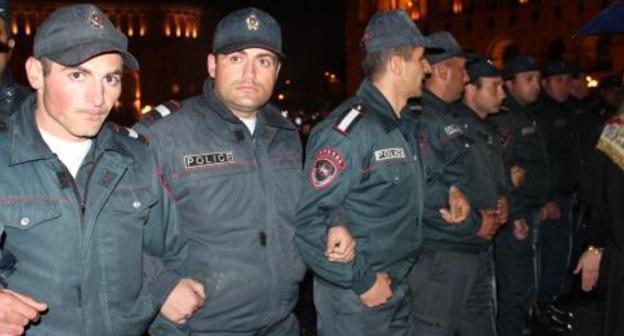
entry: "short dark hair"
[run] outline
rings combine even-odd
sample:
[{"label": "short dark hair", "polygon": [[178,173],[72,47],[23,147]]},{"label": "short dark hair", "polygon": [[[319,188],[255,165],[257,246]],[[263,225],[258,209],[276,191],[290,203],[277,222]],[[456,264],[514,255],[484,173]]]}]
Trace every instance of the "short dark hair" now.
[{"label": "short dark hair", "polygon": [[370,80],[374,79],[385,71],[386,63],[394,56],[398,56],[402,57],[408,62],[411,58],[415,46],[409,45],[390,49],[367,53],[362,63],[362,67],[365,77]]},{"label": "short dark hair", "polygon": [[51,69],[52,65],[52,61],[46,57],[40,57],[38,59],[42,65],[43,73],[44,77],[50,74]]}]

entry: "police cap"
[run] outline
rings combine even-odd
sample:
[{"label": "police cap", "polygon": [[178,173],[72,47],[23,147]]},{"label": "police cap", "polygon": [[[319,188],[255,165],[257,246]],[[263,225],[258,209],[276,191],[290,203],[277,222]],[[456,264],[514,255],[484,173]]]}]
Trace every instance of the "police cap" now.
[{"label": "police cap", "polygon": [[621,87],[622,85],[622,80],[621,76],[617,75],[610,75],[601,79],[599,85],[600,89],[604,89],[616,87]]},{"label": "police cap", "polygon": [[126,66],[138,71],[139,65],[135,57],[127,51],[128,38],[116,29],[105,14],[96,6],[89,4],[78,4],[62,7],[56,10],[40,25],[35,36],[33,51],[35,57],[45,57],[57,63],[67,66],[76,66],[100,54],[111,52],[115,52],[120,54]]},{"label": "police cap", "polygon": [[10,7],[11,1],[9,0],[0,0],[0,18],[5,20],[5,22],[9,23],[10,13]]},{"label": "police cap", "polygon": [[440,51],[433,43],[430,39],[424,36],[405,11],[400,10],[377,12],[369,21],[366,27],[361,43],[367,53],[376,52],[406,46],[419,46],[427,49]]},{"label": "police cap", "polygon": [[505,79],[508,80],[512,79],[516,74],[525,72],[534,71],[538,71],[539,69],[536,62],[532,57],[524,55],[515,56],[506,62],[503,69],[503,74]]},{"label": "police cap", "polygon": [[569,69],[567,65],[564,61],[558,60],[554,61],[551,61],[545,64],[542,68],[541,72],[543,77],[545,77],[564,74],[570,74]]},{"label": "police cap", "polygon": [[218,53],[225,54],[249,48],[262,48],[273,52],[283,58],[285,56],[282,50],[282,43],[281,28],[277,21],[267,13],[256,8],[250,7],[232,12],[224,17],[217,25],[213,38],[213,52]]},{"label": "police cap", "polygon": [[482,77],[495,77],[502,76],[502,72],[496,68],[492,61],[483,57],[479,57],[472,60],[466,64],[466,69],[468,73],[469,77],[471,83],[473,83]]},{"label": "police cap", "polygon": [[442,52],[436,53],[427,54],[426,58],[431,65],[435,64],[442,61],[455,57],[461,57],[465,58],[469,61],[474,58],[474,54],[464,52],[456,40],[450,32],[446,31],[439,31],[433,33],[428,36],[432,43],[443,50]]}]

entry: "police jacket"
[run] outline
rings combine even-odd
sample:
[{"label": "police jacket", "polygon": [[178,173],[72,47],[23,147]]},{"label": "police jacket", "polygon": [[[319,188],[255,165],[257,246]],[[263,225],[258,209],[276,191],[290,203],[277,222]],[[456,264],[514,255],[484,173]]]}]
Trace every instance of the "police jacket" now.
[{"label": "police jacket", "polygon": [[159,169],[175,203],[179,220],[189,241],[189,252],[183,267],[192,277],[203,281],[207,295],[206,303],[187,324],[190,330],[196,332],[221,331],[226,330],[230,332],[256,330],[280,321],[290,314],[298,299],[298,287],[306,269],[293,244],[295,211],[301,188],[302,150],[297,130],[277,109],[269,105],[260,110],[254,134],[213,94],[212,81],[206,80],[203,94],[183,101],[180,110],[151,124],[147,132],[151,150],[155,155]]},{"label": "police jacket", "polygon": [[[462,121],[453,109],[451,104],[444,102],[428,90],[424,90],[422,102],[421,128],[419,133],[421,148],[426,175],[426,200],[424,209],[423,228],[425,241],[423,245],[438,249],[446,249],[470,252],[489,246],[490,242],[476,236],[481,226],[481,217],[478,209],[496,209],[496,200],[491,198],[491,191],[485,199],[480,193],[481,188],[493,188],[489,179],[484,178],[478,152],[474,147],[474,140],[469,137],[462,126]],[[471,205],[471,213],[462,224],[449,224],[444,221],[439,213],[439,209],[448,207],[448,190],[453,185],[459,188],[467,197]]]},{"label": "police jacket", "polygon": [[[302,195],[297,214],[296,244],[305,261],[322,280],[339,287],[352,289],[358,294],[364,293],[374,284],[376,272],[386,272],[398,283],[404,281],[413,264],[421,243],[421,231],[420,218],[423,204],[422,175],[416,139],[412,131],[416,123],[407,107],[398,119],[390,104],[370,81],[364,79],[355,96],[349,98],[313,129],[306,150],[305,178]],[[324,255],[327,229],[337,223],[346,224],[357,242],[355,259],[351,263],[343,264],[328,261]]]},{"label": "police jacket", "polygon": [[525,214],[526,207],[540,207],[550,200],[551,178],[548,157],[543,137],[543,132],[538,126],[531,106],[521,105],[513,96],[508,95],[500,113],[489,118],[495,123],[503,148],[503,155],[506,171],[509,176],[512,166],[518,166],[524,169],[526,173],[524,182],[517,187],[511,186],[509,191],[510,205],[510,220],[526,219]]},{"label": "police jacket", "polygon": [[576,188],[579,181],[581,164],[581,148],[573,114],[564,103],[559,103],[550,98],[547,94],[543,93],[538,101],[537,110],[537,120],[539,127],[543,130],[546,147],[549,159],[552,180],[551,191],[551,195],[564,194],[570,193]]},{"label": "police jacket", "polygon": [[32,92],[30,89],[18,84],[14,82],[9,69],[5,69],[5,71],[2,76],[2,85],[0,85],[0,117],[8,118],[9,115],[13,113],[14,110],[18,108],[23,100]]},{"label": "police jacket", "polygon": [[497,199],[501,196],[506,196],[511,183],[509,174],[507,174],[504,166],[501,142],[494,126],[489,119],[480,119],[468,106],[463,103],[458,103],[453,106],[455,112],[462,123],[461,125],[469,137],[474,140],[474,150],[478,153],[483,180],[477,198],[482,199],[479,203],[483,204],[484,208],[495,209]]},{"label": "police jacket", "polygon": [[[41,138],[34,121],[35,94],[32,94],[0,128],[0,227],[4,233],[1,256],[12,255],[17,260],[13,268],[2,270],[3,281],[7,288],[46,303],[50,307],[42,316],[40,322],[29,327],[27,335],[93,335],[97,336],[142,335],[158,311],[160,305],[181,277],[173,269],[179,266],[186,249],[182,242],[172,209],[155,172],[155,167],[144,143],[115,131],[116,125],[106,124],[94,139],[92,147],[79,170],[75,180]],[[142,284],[142,257],[144,251],[163,260],[166,269],[149,287]]]}]

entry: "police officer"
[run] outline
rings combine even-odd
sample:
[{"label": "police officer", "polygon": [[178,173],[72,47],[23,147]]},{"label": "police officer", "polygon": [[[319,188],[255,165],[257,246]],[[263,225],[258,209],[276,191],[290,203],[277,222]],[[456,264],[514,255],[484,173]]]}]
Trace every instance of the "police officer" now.
[{"label": "police officer", "polygon": [[[127,135],[127,130],[104,121],[120,94],[123,65],[136,70],[139,64],[127,50],[127,40],[98,8],[92,5],[74,5],[57,9],[39,26],[34,42],[34,55],[25,62],[28,79],[35,90],[6,122],[0,122],[0,204],[0,229],[4,234],[2,246],[2,282],[4,289],[0,290],[0,334],[8,335],[42,335],[143,335],[163,301],[163,315],[175,323],[182,323],[203,301],[203,285],[190,279],[182,279],[178,270],[186,250],[169,198],[165,194],[145,145]],[[149,287],[142,284],[142,256],[144,252],[160,258],[165,266]],[[12,258],[14,263],[4,262]]]},{"label": "police officer", "polygon": [[[478,156],[481,167],[481,173],[479,182],[480,188],[473,204],[481,209],[487,209],[496,213],[498,226],[504,225],[508,219],[509,209],[507,194],[510,184],[510,176],[506,174],[503,160],[501,143],[495,128],[488,117],[499,113],[505,95],[502,74],[489,60],[480,57],[475,60],[469,62],[466,67],[470,80],[464,91],[462,102],[455,105],[454,109],[463,123],[462,125],[470,138],[474,140],[473,149]],[[493,258],[492,249],[483,251],[479,256],[477,276],[474,280],[473,288],[467,300],[466,309],[472,314],[460,329],[463,335],[495,335],[494,318],[494,281]]]},{"label": "police officer", "polygon": [[29,89],[14,82],[10,71],[7,67],[12,54],[13,49],[15,45],[15,41],[11,34],[9,22],[10,18],[10,0],[0,0],[0,116],[8,116],[31,92]]},{"label": "police officer", "polygon": [[[344,102],[313,129],[307,146],[303,192],[298,208],[295,240],[301,255],[315,273],[314,286],[314,299],[318,320],[318,334],[324,336],[345,335],[404,335],[408,333],[411,303],[406,279],[416,257],[422,240],[420,225],[423,202],[423,178],[416,137],[414,116],[406,105],[408,98],[421,95],[421,81],[431,69],[424,56],[425,50],[433,46],[430,40],[422,35],[405,11],[377,12],[368,23],[361,41],[366,54],[362,64],[366,76],[355,95]],[[347,264],[329,263],[324,256],[325,232],[335,218],[342,218],[357,241],[355,260]]]},{"label": "police officer", "polygon": [[[422,127],[420,135],[427,181],[423,232],[424,236],[423,251],[410,276],[410,287],[414,295],[413,315],[415,326],[415,335],[449,335],[461,331],[471,335],[492,335],[494,331],[491,285],[487,283],[492,274],[491,241],[498,227],[496,211],[497,205],[497,191],[494,179],[483,174],[483,164],[479,149],[474,146],[475,142],[462,126],[463,122],[451,104],[462,97],[464,86],[470,79],[465,69],[466,57],[453,37],[447,31],[430,35],[433,41],[445,47],[445,52],[428,58],[432,63],[432,74],[426,81],[427,90],[423,97]],[[472,209],[466,220],[457,225],[448,225],[439,216],[437,210],[445,201],[449,186],[456,186],[466,194]]]},{"label": "police officer", "polygon": [[[254,8],[246,8],[229,13],[217,25],[213,40],[213,50],[207,59],[209,78],[204,82],[203,94],[183,101],[180,109],[166,117],[144,125],[150,144],[163,178],[176,202],[177,215],[190,242],[188,256],[184,262],[184,269],[204,282],[208,295],[205,305],[186,326],[178,328],[161,318],[157,319],[150,331],[154,335],[299,335],[298,322],[292,311],[298,299],[298,287],[306,269],[294,246],[294,215],[301,188],[301,166],[302,150],[296,127],[281,115],[277,108],[267,103],[271,95],[284,57],[280,26],[269,14]],[[334,251],[327,249],[329,259]],[[334,248],[338,241],[329,244]]]},{"label": "police officer", "polygon": [[499,335],[528,335],[531,331],[530,311],[535,299],[534,264],[532,242],[533,215],[538,213],[548,201],[550,189],[550,174],[546,150],[541,131],[538,127],[535,119],[534,104],[540,94],[540,73],[535,61],[530,56],[517,56],[506,62],[503,71],[507,96],[501,113],[490,117],[495,125],[503,147],[503,156],[506,172],[512,182],[508,194],[510,202],[510,220],[497,235],[495,243],[495,257],[498,306],[497,327]]},{"label": "police officer", "polygon": [[546,319],[544,314],[560,294],[569,274],[569,268],[571,253],[571,246],[573,194],[578,186],[581,164],[581,149],[572,111],[569,110],[565,102],[569,94],[569,87],[570,75],[565,63],[561,61],[553,61],[546,64],[542,69],[542,94],[538,101],[538,112],[537,117],[538,127],[542,128],[548,157],[552,180],[550,195],[551,200],[540,213],[535,232],[538,236],[537,246],[538,250],[538,270],[537,315],[539,323],[552,320],[549,315]]}]

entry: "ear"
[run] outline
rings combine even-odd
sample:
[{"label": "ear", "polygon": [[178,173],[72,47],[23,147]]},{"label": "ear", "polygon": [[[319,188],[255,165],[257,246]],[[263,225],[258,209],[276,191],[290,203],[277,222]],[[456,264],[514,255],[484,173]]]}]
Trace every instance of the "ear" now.
[{"label": "ear", "polygon": [[388,68],[389,72],[395,75],[400,75],[403,71],[405,63],[405,61],[402,56],[396,55],[392,55],[389,60],[388,63]]},{"label": "ear", "polygon": [[276,66],[275,77],[277,79],[279,75],[279,71],[280,73],[282,63],[279,61],[278,61]]},{"label": "ear", "polygon": [[448,80],[449,75],[448,74],[448,70],[449,68],[444,64],[440,64],[440,65],[436,67],[438,72],[438,77],[445,81]]},{"label": "ear", "polygon": [[44,86],[44,77],[43,66],[40,60],[33,57],[29,57],[25,64],[25,68],[28,80],[32,88],[36,90],[42,89]]},{"label": "ear", "polygon": [[216,55],[215,55],[211,53],[211,54],[208,55],[207,60],[207,68],[209,76],[214,79],[215,78],[216,70]]},{"label": "ear", "polygon": [[10,38],[7,42],[7,44],[10,49],[7,55],[9,59],[11,58],[12,54],[15,44],[15,40],[12,38]]}]

